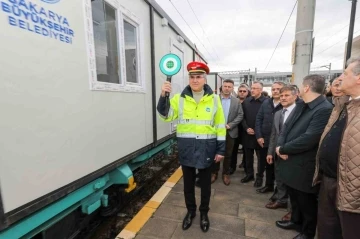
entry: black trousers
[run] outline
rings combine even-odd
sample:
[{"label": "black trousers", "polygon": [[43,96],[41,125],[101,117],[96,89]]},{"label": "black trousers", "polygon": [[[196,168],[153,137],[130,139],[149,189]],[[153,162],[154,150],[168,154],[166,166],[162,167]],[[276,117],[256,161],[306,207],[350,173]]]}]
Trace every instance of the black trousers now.
[{"label": "black trousers", "polygon": [[323,176],[320,188],[319,198],[318,219],[318,239],[342,239],[342,234],[340,220],[337,209],[336,205],[337,183],[337,179],[330,178]]},{"label": "black trousers", "polygon": [[337,193],[337,179],[328,177],[324,175],[321,183],[319,197],[318,220],[318,239],[355,239],[360,237],[360,214],[338,211],[336,203]]},{"label": "black trousers", "polygon": [[265,166],[266,176],[266,180],[265,185],[270,187],[274,187],[275,178],[275,174],[274,163],[272,164],[268,164],[266,161],[266,168]]},{"label": "black trousers", "polygon": [[260,168],[260,151],[256,149],[257,150],[250,148],[245,148],[246,156],[245,160],[246,164],[246,172],[245,170],[246,176],[254,176],[254,151],[256,152],[258,160],[258,168]]},{"label": "black trousers", "polygon": [[266,181],[265,185],[270,187],[274,187],[275,175],[274,168],[274,164],[268,164],[266,160],[268,149],[268,147],[264,147],[259,150],[259,154],[260,156],[258,159],[258,169],[257,178],[261,178],[262,179],[264,175],[265,170],[266,172]]},{"label": "black trousers", "polygon": [[[265,167],[266,175],[266,180],[265,185],[270,187],[274,187],[275,179],[275,162],[274,164],[275,158],[273,161],[273,164],[269,164],[266,162]],[[265,161],[266,161],[266,157],[265,156]],[[266,151],[266,155],[267,157],[267,153]],[[268,150],[268,148],[265,149]]]},{"label": "black trousers", "polygon": [[340,223],[341,223],[342,233],[344,239],[358,239],[360,235],[360,228],[359,224],[360,220],[360,214],[347,212],[341,211],[339,211]]},{"label": "black trousers", "polygon": [[314,237],[316,233],[317,221],[317,211],[318,203],[316,194],[308,193],[303,192],[288,186],[288,193],[290,197],[292,211],[291,220],[294,223],[302,225],[302,233],[309,237]]},{"label": "black trousers", "polygon": [[[227,133],[226,137],[226,141],[225,154],[223,162],[223,170],[222,174],[225,175],[223,174],[229,175],[231,161],[234,145],[235,139],[233,138]],[[220,162],[216,163],[213,163],[212,169],[212,173],[214,174],[218,174],[220,167]]]},{"label": "black trousers", "polygon": [[[196,172],[196,168],[186,166],[182,165],[183,176],[184,188],[184,193],[186,206],[188,211],[193,213],[196,212],[197,207],[196,203],[195,194],[195,186]],[[201,203],[199,209],[200,213],[206,213],[209,211],[209,207],[211,192],[211,167],[203,169],[198,169],[198,175],[200,183],[201,189]]]},{"label": "black trousers", "polygon": [[[232,169],[236,169],[237,165],[238,149],[240,145],[240,141],[241,141],[239,137],[240,137],[242,136],[238,136],[238,138],[235,139],[234,144],[232,155],[230,166]],[[243,153],[242,158],[242,162],[244,166],[245,171],[246,173],[246,156],[245,151],[246,153],[244,146],[242,149]]]}]

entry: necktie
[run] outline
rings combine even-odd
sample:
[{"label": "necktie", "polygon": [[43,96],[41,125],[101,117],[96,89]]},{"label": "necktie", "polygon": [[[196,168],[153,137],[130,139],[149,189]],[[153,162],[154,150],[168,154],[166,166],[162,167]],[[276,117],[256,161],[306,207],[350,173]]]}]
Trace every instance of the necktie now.
[{"label": "necktie", "polygon": [[279,125],[279,132],[281,132],[284,122],[284,117],[285,113],[287,110],[288,109],[283,109],[280,115],[280,117],[279,122],[280,120]]}]

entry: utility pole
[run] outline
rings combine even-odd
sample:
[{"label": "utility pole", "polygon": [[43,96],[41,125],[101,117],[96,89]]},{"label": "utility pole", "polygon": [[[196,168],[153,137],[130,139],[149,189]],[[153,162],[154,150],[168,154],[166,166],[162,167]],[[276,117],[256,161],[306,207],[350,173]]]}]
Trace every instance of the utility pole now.
[{"label": "utility pole", "polygon": [[357,0],[352,0],[352,6],[351,10],[350,23],[348,36],[347,47],[346,60],[345,62],[351,57],[352,41],[353,38],[354,24],[356,12],[356,8]]},{"label": "utility pole", "polygon": [[293,66],[292,70],[293,76],[293,83],[300,86],[304,77],[309,74],[313,51],[313,32],[314,26],[315,10],[316,0],[298,0],[297,15],[295,36],[295,40],[292,61]]}]

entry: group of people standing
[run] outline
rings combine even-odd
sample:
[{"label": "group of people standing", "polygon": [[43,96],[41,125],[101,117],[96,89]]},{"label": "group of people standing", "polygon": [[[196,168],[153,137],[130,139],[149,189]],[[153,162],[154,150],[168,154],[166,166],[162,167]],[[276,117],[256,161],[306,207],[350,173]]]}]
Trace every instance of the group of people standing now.
[{"label": "group of people standing", "polygon": [[[183,221],[183,230],[189,229],[196,214],[195,193],[194,188],[197,168],[199,180],[197,184],[201,187],[200,226],[205,233],[211,225],[207,214],[209,207],[211,184],[217,180],[221,161],[223,161],[222,179],[225,185],[230,185],[230,175],[237,169],[238,145],[242,144],[243,160],[239,166],[244,168],[245,176],[240,182],[245,183],[253,181],[258,193],[273,193],[265,207],[271,209],[290,207],[290,212],[275,224],[280,228],[299,231],[296,239],[314,238],[317,230],[319,239],[352,239],[360,237],[360,196],[360,110],[360,57],[348,61],[347,68],[340,77],[330,82],[330,95],[324,96],[325,80],[321,75],[307,75],[299,87],[276,81],[271,87],[271,99],[262,95],[263,87],[262,82],[253,82],[250,88],[247,84],[239,85],[237,98],[231,95],[235,83],[231,80],[223,80],[220,96],[215,95],[206,83],[206,74],[210,71],[204,63],[193,62],[188,65],[189,76],[189,84],[181,94],[177,94],[170,100],[165,97],[165,93],[171,91],[171,83],[164,83],[157,110],[165,121],[179,119],[177,133],[179,152],[179,159],[184,175],[184,188],[185,200],[188,212]],[[254,171],[254,153],[257,157],[257,172]]]}]

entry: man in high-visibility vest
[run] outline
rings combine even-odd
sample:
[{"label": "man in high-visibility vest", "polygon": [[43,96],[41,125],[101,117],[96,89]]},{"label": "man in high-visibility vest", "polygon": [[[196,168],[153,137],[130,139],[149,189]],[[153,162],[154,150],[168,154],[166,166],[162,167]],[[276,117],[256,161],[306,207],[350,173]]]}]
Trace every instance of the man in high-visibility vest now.
[{"label": "man in high-visibility vest", "polygon": [[187,69],[189,73],[189,85],[185,87],[181,94],[176,94],[169,100],[166,96],[166,92],[171,92],[171,83],[167,81],[162,85],[160,98],[157,107],[158,112],[162,120],[169,121],[178,120],[176,131],[178,146],[179,161],[182,167],[184,184],[184,193],[186,206],[188,211],[183,221],[182,230],[187,230],[191,225],[196,213],[195,186],[196,170],[198,168],[201,190],[201,203],[199,208],[200,214],[200,226],[203,232],[207,232],[210,226],[208,215],[211,192],[211,167],[214,162],[220,162],[224,157],[226,132],[225,123],[225,119],[221,102],[219,96],[214,94],[210,86],[206,84],[206,77],[209,72],[209,68],[206,64],[199,62],[192,62],[187,65]]}]

